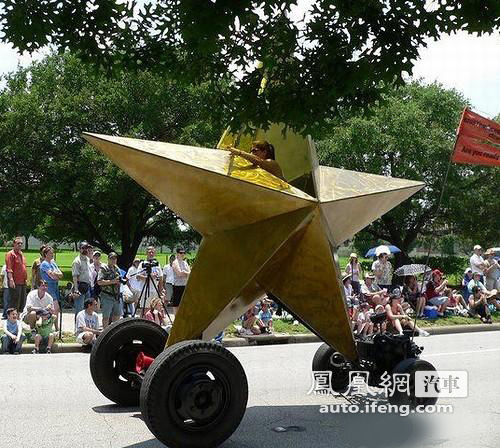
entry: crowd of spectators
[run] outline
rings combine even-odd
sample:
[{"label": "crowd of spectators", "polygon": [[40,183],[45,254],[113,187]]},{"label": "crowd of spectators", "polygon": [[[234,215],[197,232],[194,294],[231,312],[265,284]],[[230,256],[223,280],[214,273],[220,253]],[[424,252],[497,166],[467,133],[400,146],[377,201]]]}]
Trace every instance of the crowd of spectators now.
[{"label": "crowd of spectators", "polygon": [[[378,332],[392,331],[401,334],[406,328],[425,336],[429,334],[414,324],[414,318],[437,318],[452,314],[478,316],[483,323],[492,323],[491,313],[500,310],[499,291],[500,266],[492,248],[486,251],[483,259],[481,246],[476,245],[462,281],[461,289],[450,289],[447,279],[439,269],[435,269],[419,281],[415,275],[408,275],[402,278],[402,285],[396,284],[388,252],[378,253],[370,272],[364,273],[356,253],[352,253],[342,278],[346,303],[353,331],[358,337],[366,337]],[[152,246],[148,246],[145,260],[135,259],[126,272],[117,266],[118,255],[113,251],[108,254],[106,263],[101,262],[101,253],[86,242],[82,242],[71,268],[73,282],[67,285],[64,296],[73,305],[76,341],[84,346],[91,346],[104,328],[114,321],[127,316],[141,316],[166,328],[172,321],[167,311],[167,304],[177,311],[190,273],[190,267],[185,258],[185,250],[179,246],[163,268],[156,261],[156,249]],[[27,278],[26,259],[21,250],[22,238],[16,238],[13,243],[13,249],[7,253],[0,275],[2,281],[4,306],[3,319],[2,353],[18,354],[27,335],[35,343],[34,354],[44,351],[50,353],[60,327],[61,297],[59,282],[64,275],[55,261],[53,247],[43,245],[40,249],[40,256],[32,264],[31,291],[26,295]],[[273,333],[273,315],[283,306],[268,296],[249,308],[241,318],[241,335],[253,335]],[[377,319],[377,314],[386,318]]]}]

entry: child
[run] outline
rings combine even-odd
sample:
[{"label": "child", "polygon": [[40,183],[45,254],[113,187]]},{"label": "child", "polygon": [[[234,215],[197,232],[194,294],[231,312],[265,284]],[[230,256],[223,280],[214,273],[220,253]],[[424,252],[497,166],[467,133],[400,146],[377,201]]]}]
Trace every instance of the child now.
[{"label": "child", "polygon": [[259,328],[256,324],[257,322],[257,318],[254,313],[254,308],[253,306],[246,311],[242,318],[242,329],[241,333],[244,335],[257,335],[262,333]]},{"label": "child", "polygon": [[270,301],[266,300],[263,300],[261,304],[261,309],[258,315],[258,319],[262,322],[263,327],[264,327],[266,332],[271,333],[273,328],[272,313],[270,309]]},{"label": "child", "polygon": [[367,336],[373,334],[373,324],[370,319],[370,307],[368,303],[365,302],[359,305],[359,310],[357,318],[358,328],[358,336]]},{"label": "child", "polygon": [[[377,333],[385,333],[386,331],[387,324],[385,319],[382,321],[374,324],[374,332]],[[385,310],[383,305],[379,304],[375,307],[375,311],[374,315],[376,316],[380,316],[385,313]]]},{"label": "child", "polygon": [[45,309],[37,311],[37,316],[40,316],[41,320],[37,320],[35,327],[33,331],[36,333],[34,339],[35,343],[35,347],[32,352],[34,354],[38,354],[40,349],[40,344],[47,345],[46,353],[49,354],[51,353],[52,347],[54,340],[54,333],[52,332],[56,319],[51,313],[51,312]]},{"label": "child", "polygon": [[22,332],[22,326],[21,321],[18,320],[18,311],[14,308],[10,308],[6,310],[7,319],[3,324],[3,328],[4,334],[1,339],[2,341],[2,353],[20,354],[23,342],[25,338]]}]

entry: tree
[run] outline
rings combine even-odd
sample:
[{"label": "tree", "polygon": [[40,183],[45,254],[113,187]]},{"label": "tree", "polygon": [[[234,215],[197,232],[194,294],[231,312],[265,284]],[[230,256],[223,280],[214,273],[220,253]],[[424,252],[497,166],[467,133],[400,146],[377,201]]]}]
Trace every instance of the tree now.
[{"label": "tree", "polygon": [[[410,73],[419,49],[430,38],[438,39],[441,33],[450,33],[460,30],[482,33],[498,29],[500,22],[500,4],[497,0],[447,1],[425,2],[421,0],[371,0],[367,1],[315,0],[304,18],[296,17],[301,14],[298,0],[242,0],[182,1],[174,0],[117,2],[113,0],[45,0],[29,1],[3,0],[3,11],[0,16],[5,40],[21,51],[34,51],[50,43],[63,51],[67,49],[77,52],[85,59],[94,61],[106,67],[150,68],[167,72],[179,80],[190,82],[208,81],[216,87],[223,81],[231,79],[230,95],[219,94],[217,106],[229,109],[235,129],[242,124],[265,125],[269,122],[283,122],[298,130],[311,131],[338,111],[362,108],[380,98],[381,87],[390,85],[395,80],[402,84],[404,72]],[[264,73],[270,82],[259,98],[257,94]],[[256,66],[256,61],[262,61],[262,69]]]},{"label": "tree", "polygon": [[107,252],[113,249],[121,250],[120,264],[129,265],[142,240],[146,238],[173,245],[173,237],[183,239],[187,234],[192,242],[193,233],[179,230],[179,218],[80,137],[82,131],[124,135],[140,138],[191,144],[214,145],[221,133],[221,117],[217,110],[210,110],[212,92],[206,84],[195,87],[180,87],[176,83],[147,71],[120,74],[111,80],[70,54],[59,56],[52,55],[26,69],[20,69],[8,77],[6,86],[0,93],[0,198],[1,204],[0,227],[14,233],[27,227],[33,234],[56,241],[72,242],[85,239]]},{"label": "tree", "polygon": [[329,137],[317,143],[319,158],[323,164],[377,174],[423,181],[427,185],[423,190],[369,226],[356,237],[359,248],[365,248],[367,239],[375,243],[383,239],[403,250],[399,261],[407,261],[409,252],[419,235],[439,235],[446,233],[477,235],[481,242],[493,244],[498,235],[497,227],[494,221],[500,212],[498,198],[495,194],[499,186],[499,168],[451,164],[442,203],[438,210],[439,199],[455,139],[455,133],[461,112],[466,103],[463,97],[454,90],[447,90],[436,84],[425,86],[418,83],[413,83],[403,87],[393,89],[373,111],[370,117],[354,115],[341,122],[333,122]]}]

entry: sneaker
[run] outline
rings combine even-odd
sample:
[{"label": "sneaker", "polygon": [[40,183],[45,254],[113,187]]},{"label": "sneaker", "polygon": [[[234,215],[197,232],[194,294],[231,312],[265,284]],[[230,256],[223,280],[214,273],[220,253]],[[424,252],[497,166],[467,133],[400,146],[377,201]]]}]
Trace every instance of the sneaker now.
[{"label": "sneaker", "polygon": [[39,350],[35,348],[35,349],[32,350],[32,354],[38,354],[39,352]]},{"label": "sneaker", "polygon": [[424,337],[429,337],[430,335],[431,334],[426,331],[427,330],[420,329],[419,334],[419,336]]},{"label": "sneaker", "polygon": [[52,352],[51,353],[51,348],[47,347],[46,352],[47,354],[51,354]]}]

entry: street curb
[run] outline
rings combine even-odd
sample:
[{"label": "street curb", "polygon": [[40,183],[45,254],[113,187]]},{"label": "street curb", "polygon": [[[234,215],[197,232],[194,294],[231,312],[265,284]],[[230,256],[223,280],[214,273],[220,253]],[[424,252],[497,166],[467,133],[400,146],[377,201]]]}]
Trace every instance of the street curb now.
[{"label": "street curb", "polygon": [[[243,347],[265,345],[292,344],[299,343],[317,343],[323,341],[314,334],[273,334],[270,335],[224,338],[222,343],[226,347]],[[489,331],[500,331],[500,323],[495,323],[490,325],[484,324],[456,325],[452,326],[425,327],[425,329],[432,335],[456,334],[461,333],[471,333]],[[72,343],[54,343],[52,353],[86,353],[80,344]],[[24,344],[22,350],[22,354],[30,354],[34,348],[34,344]]]}]

